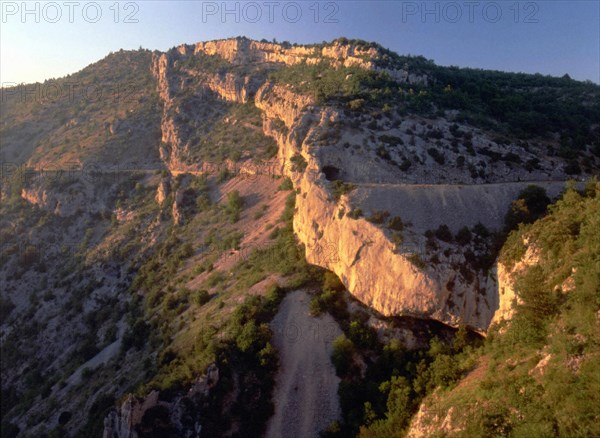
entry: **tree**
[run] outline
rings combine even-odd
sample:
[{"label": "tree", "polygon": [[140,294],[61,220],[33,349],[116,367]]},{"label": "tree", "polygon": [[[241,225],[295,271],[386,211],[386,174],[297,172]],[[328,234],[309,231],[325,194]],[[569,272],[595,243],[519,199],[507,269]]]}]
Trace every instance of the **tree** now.
[{"label": "tree", "polygon": [[241,210],[243,206],[244,202],[243,198],[242,198],[236,189],[228,194],[227,199],[227,205],[226,209],[230,220],[233,224],[239,220]]},{"label": "tree", "polygon": [[470,243],[472,238],[472,234],[468,227],[465,226],[459,230],[455,238],[457,243],[464,246]]},{"label": "tree", "polygon": [[438,239],[443,241],[446,242],[450,242],[454,239],[452,233],[449,228],[446,224],[441,224],[438,228],[435,233],[435,235]]},{"label": "tree", "polygon": [[336,370],[336,374],[339,376],[345,375],[351,367],[354,350],[354,343],[344,335],[341,335],[333,341],[333,350],[331,359]]},{"label": "tree", "polygon": [[533,185],[529,185],[528,187],[521,191],[517,199],[513,201],[505,217],[505,227],[507,231],[513,230],[521,223],[532,223],[544,215],[547,211],[547,207],[550,202],[545,190],[541,187]]}]

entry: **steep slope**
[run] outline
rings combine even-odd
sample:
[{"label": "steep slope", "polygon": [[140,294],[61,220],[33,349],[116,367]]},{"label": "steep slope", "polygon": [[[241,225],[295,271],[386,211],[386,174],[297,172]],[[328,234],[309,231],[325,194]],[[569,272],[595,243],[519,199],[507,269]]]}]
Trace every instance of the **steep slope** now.
[{"label": "steep slope", "polygon": [[515,231],[502,251],[500,261],[508,273],[506,287],[514,288],[515,299],[510,306],[511,315],[493,329],[475,369],[450,389],[441,389],[426,399],[406,435],[423,438],[439,432],[444,436],[598,436],[600,382],[597,375],[600,364],[600,244],[597,231],[600,217],[600,185],[590,184],[586,198],[571,189],[553,207],[549,215],[535,223]]},{"label": "steep slope", "polygon": [[6,169],[11,170],[10,166],[25,166],[44,171],[64,170],[79,171],[84,168],[89,172],[96,171],[113,172],[118,169],[153,169],[159,166],[158,147],[160,131],[156,85],[148,68],[152,54],[147,50],[114,53],[76,73],[60,79],[2,89],[2,143],[0,158]]}]

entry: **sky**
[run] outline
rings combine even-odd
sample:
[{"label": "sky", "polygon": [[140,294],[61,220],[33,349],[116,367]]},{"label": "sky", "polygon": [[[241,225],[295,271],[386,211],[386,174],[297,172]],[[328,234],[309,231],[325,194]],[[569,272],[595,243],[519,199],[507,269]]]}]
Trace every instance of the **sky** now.
[{"label": "sky", "polygon": [[180,44],[238,36],[301,43],[329,41],[341,36],[374,41],[400,54],[422,55],[438,64],[560,76],[568,74],[575,79],[600,83],[600,1],[332,1],[243,1],[239,2],[209,1],[79,1],[27,2],[2,0],[0,31],[0,81],[4,86],[61,77],[73,73],[119,49],[136,49],[140,47],[163,51]]}]

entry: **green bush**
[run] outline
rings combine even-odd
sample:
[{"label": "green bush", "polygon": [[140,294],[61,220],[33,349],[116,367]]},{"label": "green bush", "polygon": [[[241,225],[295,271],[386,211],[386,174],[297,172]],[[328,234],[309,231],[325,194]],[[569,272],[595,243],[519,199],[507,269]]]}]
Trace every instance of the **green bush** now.
[{"label": "green bush", "polygon": [[345,290],[344,284],[340,281],[339,277],[332,272],[328,271],[324,273],[323,282],[323,289],[326,291],[330,291],[341,292]]},{"label": "green bush", "polygon": [[428,148],[427,151],[430,156],[440,165],[446,164],[445,163],[445,156],[440,151],[435,148]]},{"label": "green bush", "polygon": [[546,213],[547,207],[550,202],[545,190],[538,186],[530,185],[522,191],[521,191],[517,199],[513,201],[505,217],[505,229],[508,231],[515,229],[520,223],[531,223],[543,216]]},{"label": "green bush", "polygon": [[294,189],[293,188],[293,184],[290,178],[286,177],[282,183],[278,186],[278,190],[282,191],[286,191]]},{"label": "green bush", "polygon": [[471,241],[472,237],[472,234],[468,227],[465,226],[458,231],[455,237],[456,242],[461,245],[464,246],[468,245]]},{"label": "green bush", "polygon": [[298,154],[295,154],[290,160],[292,164],[292,171],[297,172],[304,172],[308,164],[302,155]]},{"label": "green bush", "polygon": [[234,223],[238,221],[240,217],[240,214],[244,205],[244,201],[237,190],[235,190],[227,194],[227,202],[226,211],[228,215],[230,222]]},{"label": "green bush", "polygon": [[435,236],[440,240],[444,241],[445,242],[451,242],[453,241],[453,237],[452,233],[447,225],[443,224],[438,227],[438,228],[435,232]]},{"label": "green bush", "polygon": [[388,224],[388,228],[389,228],[396,231],[401,231],[404,229],[404,225],[401,218],[398,216],[393,216],[395,217],[390,218]]},{"label": "green bush", "polygon": [[384,224],[390,215],[391,214],[387,211],[374,210],[371,215],[367,220],[372,223],[377,224]]},{"label": "green bush", "polygon": [[361,217],[362,217],[363,214],[362,209],[358,208],[354,208],[356,209],[352,209],[347,215],[352,219],[356,219],[355,220]]},{"label": "green bush", "polygon": [[352,365],[354,350],[354,343],[344,335],[341,335],[335,339],[333,343],[333,350],[331,359],[336,371],[337,376],[344,376],[350,369]]},{"label": "green bush", "polygon": [[421,270],[423,270],[426,268],[426,264],[423,260],[421,256],[419,254],[413,253],[415,254],[411,254],[407,257],[410,262],[416,267]]},{"label": "green bush", "polygon": [[339,180],[336,180],[331,183],[332,184],[332,188],[333,194],[335,200],[340,200],[341,196],[346,194],[350,192],[356,188],[357,187],[353,184],[344,182]]},{"label": "green bush", "polygon": [[348,335],[353,344],[360,348],[367,349],[375,349],[378,345],[377,334],[374,329],[367,324],[361,321],[357,320],[352,320],[349,326]]},{"label": "green bush", "polygon": [[211,297],[208,291],[203,289],[198,291],[197,291],[194,297],[194,303],[198,305],[199,306],[201,306],[205,304],[209,301]]}]

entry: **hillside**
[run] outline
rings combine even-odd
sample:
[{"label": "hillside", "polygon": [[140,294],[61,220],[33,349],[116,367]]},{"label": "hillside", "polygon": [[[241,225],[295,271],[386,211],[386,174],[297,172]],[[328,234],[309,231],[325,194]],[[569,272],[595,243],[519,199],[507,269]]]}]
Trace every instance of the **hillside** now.
[{"label": "hillside", "polygon": [[[468,354],[463,363],[473,360],[475,365],[462,371],[466,377],[449,379],[430,396],[426,398],[406,435],[415,437],[436,436],[599,436],[600,400],[600,381],[598,377],[600,366],[600,240],[597,232],[600,218],[600,193],[598,184],[590,186],[586,197],[571,189],[566,192],[545,217],[530,225],[522,226],[511,234],[500,255],[500,262],[511,271],[510,280],[515,289],[514,314],[511,319],[495,325],[490,331],[484,347]],[[377,426],[364,436],[391,436]],[[396,415],[389,410],[390,422]]]},{"label": "hillside", "polygon": [[[521,251],[504,244],[508,224],[537,220],[536,200],[559,197],[567,179],[585,180],[600,171],[600,87],[563,78],[440,67],[421,57],[400,56],[372,43],[339,39],[327,44],[303,46],[235,38],[180,46],[166,52],[118,51],[68,77],[27,86],[37,93],[24,93],[24,88],[2,89],[0,138],[2,169],[0,233],[2,237],[0,322],[2,343],[2,436],[125,436],[135,430],[138,436],[186,436],[199,429],[211,436],[260,436],[275,410],[272,399],[278,375],[278,354],[274,344],[280,302],[289,291],[307,290],[312,294],[311,311],[332,313],[351,345],[341,357],[353,366],[339,370],[342,419],[329,433],[358,434],[369,401],[373,414],[369,424],[386,411],[383,394],[372,398],[374,381],[382,384],[390,378],[396,359],[412,363],[430,348],[430,339],[437,335],[444,346],[460,335],[476,343],[495,321],[510,315],[513,287],[508,285],[504,254]],[[355,385],[362,390],[357,407],[344,400]],[[598,198],[581,198],[580,213],[592,209]],[[426,391],[420,391],[407,412],[414,413]],[[531,183],[545,189],[544,197],[532,197]],[[556,272],[576,266],[574,253]],[[350,345],[342,339],[333,345],[339,348]],[[436,362],[431,355],[423,367]],[[506,243],[515,246],[514,233]]]}]

